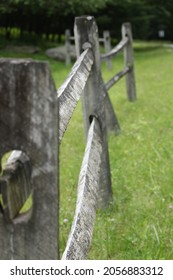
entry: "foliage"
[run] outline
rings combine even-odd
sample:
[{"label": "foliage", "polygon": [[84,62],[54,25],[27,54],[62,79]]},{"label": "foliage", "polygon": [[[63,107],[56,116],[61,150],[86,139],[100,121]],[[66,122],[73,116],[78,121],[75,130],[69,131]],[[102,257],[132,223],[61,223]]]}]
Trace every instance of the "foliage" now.
[{"label": "foliage", "polygon": [[109,29],[113,36],[120,37],[120,30],[122,22],[129,21],[132,23],[134,37],[146,39],[158,38],[158,30],[162,29],[166,31],[166,39],[173,39],[172,31],[173,19],[173,4],[172,0],[165,1],[161,0],[156,1],[154,0],[90,0],[86,1],[74,0],[7,0],[1,0],[0,7],[0,26],[5,27],[7,37],[10,37],[10,29],[13,27],[18,27],[21,31],[21,36],[25,32],[23,31],[34,32],[38,35],[43,33],[48,35],[50,34],[64,34],[64,30],[67,28],[73,28],[74,17],[85,14],[91,14],[96,16],[99,26],[99,30]]},{"label": "foliage", "polygon": [[51,34],[64,34],[64,30],[73,26],[74,19],[75,15],[77,15],[94,12],[98,9],[103,8],[107,0],[91,0],[87,1],[71,0],[63,0],[65,1],[56,0],[6,0],[8,1],[2,0],[0,4],[0,26],[5,27],[6,31],[6,37],[10,39],[11,33],[11,29],[15,27],[19,28],[21,37],[23,37],[24,32],[35,32],[39,36],[44,33],[47,37]]},{"label": "foliage", "polygon": [[140,39],[149,39],[158,38],[158,30],[161,29],[165,30],[165,39],[173,39],[172,33],[173,15],[173,2],[170,0],[166,1],[158,0],[160,1],[150,0],[122,0],[124,1],[119,0],[113,1],[115,0],[110,0],[102,11],[98,13],[99,19],[99,23],[105,27],[106,22],[106,28],[110,29],[111,25],[114,29],[111,29],[113,36],[121,36],[119,31],[122,23],[128,21],[132,23],[134,37]]}]

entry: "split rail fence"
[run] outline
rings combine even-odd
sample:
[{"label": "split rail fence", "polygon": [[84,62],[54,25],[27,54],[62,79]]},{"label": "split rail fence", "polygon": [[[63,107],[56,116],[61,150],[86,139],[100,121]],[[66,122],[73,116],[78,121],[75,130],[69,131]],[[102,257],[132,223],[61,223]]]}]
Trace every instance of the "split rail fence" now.
[{"label": "split rail fence", "polygon": [[[120,128],[107,92],[120,78],[126,75],[127,93],[129,101],[135,101],[136,97],[133,60],[132,37],[129,22],[122,25],[122,41],[106,55],[102,55],[102,59],[113,56],[123,49],[124,53],[125,68],[104,85],[101,73],[98,30],[94,17],[88,16],[75,18],[74,32],[76,49],[78,58],[67,78],[58,91],[57,96],[49,68],[46,63],[27,60],[10,60],[4,59],[0,60],[1,89],[0,116],[0,129],[1,135],[0,156],[10,150],[16,150],[9,159],[0,179],[0,193],[2,197],[0,220],[0,259],[58,259],[58,202],[58,176],[57,172],[58,166],[58,147],[68,126],[74,110],[80,98],[82,98],[86,147],[78,183],[78,191],[75,215],[67,243],[62,259],[86,259],[89,253],[97,207],[107,207],[112,197],[112,191],[107,138],[107,131],[119,132]],[[31,209],[24,214],[19,213],[22,206],[30,194],[33,202]]]},{"label": "split rail fence", "polygon": [[[70,43],[75,41],[75,37],[73,36],[71,36],[71,31],[68,29],[66,29],[65,32],[65,61],[66,65],[70,65],[71,63],[71,47],[74,45],[70,45],[72,44]],[[99,38],[99,43],[103,43],[105,51],[105,53],[108,53],[111,49],[111,41],[110,32],[106,30],[104,31],[103,32],[103,38]],[[107,60],[107,66],[110,71],[112,68],[112,62],[111,58],[108,57]]]}]

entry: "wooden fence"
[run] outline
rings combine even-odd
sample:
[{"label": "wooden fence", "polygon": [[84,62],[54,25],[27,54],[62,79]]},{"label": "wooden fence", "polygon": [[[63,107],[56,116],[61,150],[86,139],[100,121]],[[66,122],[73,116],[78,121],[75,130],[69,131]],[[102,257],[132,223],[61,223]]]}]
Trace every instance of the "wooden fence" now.
[{"label": "wooden fence", "polygon": [[[58,110],[56,94],[56,89],[52,79],[50,70],[47,63],[29,60],[11,59],[0,59],[0,159],[8,151],[15,150],[2,171],[0,179],[1,208],[0,209],[0,259],[4,260],[17,259],[41,259],[58,259],[58,190],[57,186],[58,182],[58,178],[57,174],[58,164],[57,156],[58,152],[58,141],[57,137],[58,117]],[[28,211],[20,213],[23,203],[31,195],[33,203]]]},{"label": "wooden fence", "polygon": [[[65,61],[66,65],[70,65],[71,63],[72,54],[70,53],[74,52],[73,48],[73,45],[71,45],[71,41],[73,42],[75,41],[75,37],[70,35],[72,34],[71,33],[69,29],[66,29],[65,32]],[[99,38],[99,43],[103,43],[105,51],[105,53],[108,53],[111,49],[111,41],[110,32],[108,31],[103,31],[103,38]],[[112,62],[111,58],[108,57],[107,60],[107,65],[108,69],[112,70]]]},{"label": "wooden fence", "polygon": [[[125,68],[104,85],[100,68],[100,58],[98,32],[97,26],[93,17],[80,17],[75,20],[74,34],[77,51],[78,59],[73,68],[71,73],[66,81],[58,91],[58,95],[60,102],[60,136],[64,133],[73,112],[69,108],[74,108],[81,95],[82,99],[85,131],[87,141],[85,153],[79,177],[78,190],[77,205],[72,227],[62,259],[86,259],[88,254],[92,238],[92,235],[97,207],[105,207],[110,201],[112,196],[110,171],[107,138],[107,129],[115,132],[119,132],[119,125],[111,104],[107,91],[111,87],[122,77],[126,74],[127,90],[127,96],[130,101],[134,101],[136,98],[132,42],[131,28],[129,23],[123,24],[122,29],[122,41],[114,48],[106,54],[101,56],[102,60],[114,56],[124,48],[124,60]],[[71,105],[67,104],[66,100],[70,100]],[[62,119],[63,121],[63,127],[61,127]]]},{"label": "wooden fence", "polygon": [[[101,73],[98,31],[95,19],[89,16],[75,18],[74,34],[78,58],[65,82],[59,89],[56,98],[55,88],[50,75],[50,71],[47,64],[39,62],[16,60],[0,60],[0,85],[1,91],[0,114],[0,130],[1,134],[0,157],[8,150],[18,150],[4,169],[0,181],[0,191],[2,198],[0,220],[0,259],[58,259],[58,183],[57,169],[58,142],[60,143],[79,99],[82,98],[84,121],[84,126],[86,138],[86,148],[79,177],[77,201],[75,214],[71,230],[62,259],[86,259],[89,251],[97,208],[107,206],[112,198],[111,180],[107,136],[107,130],[119,132],[119,125],[107,92],[110,87],[124,75],[126,75],[128,100],[132,101],[136,99],[134,75],[132,40],[130,24],[124,24],[122,30],[123,37],[121,43],[101,59],[115,55],[120,49],[124,49],[125,69],[113,77],[108,83],[104,84]],[[19,214],[21,206],[31,193],[33,202],[29,213]]]}]

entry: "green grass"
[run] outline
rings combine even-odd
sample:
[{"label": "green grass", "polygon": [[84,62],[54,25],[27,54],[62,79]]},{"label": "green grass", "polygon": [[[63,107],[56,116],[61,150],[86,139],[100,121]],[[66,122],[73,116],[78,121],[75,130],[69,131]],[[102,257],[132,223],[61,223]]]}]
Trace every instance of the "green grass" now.
[{"label": "green grass", "polygon": [[172,127],[173,129],[172,114],[172,108],[173,104],[172,93],[172,80],[171,75],[173,68],[172,60],[173,56],[172,50],[161,48],[139,52],[135,54],[135,64],[138,100],[134,104],[126,102],[125,91],[125,85],[123,81],[111,91],[110,95],[120,121],[122,132],[118,137],[109,137],[109,144],[112,178],[114,197],[114,202],[106,212],[99,212],[96,223],[90,258],[105,259],[173,259],[173,228],[172,224],[173,220],[173,169],[172,164],[173,156]]},{"label": "green grass", "polygon": [[[117,137],[109,136],[109,147],[112,179],[113,197],[113,202],[107,210],[103,211],[99,210],[97,215],[92,244],[89,256],[90,259],[173,259],[173,253],[173,170],[172,166],[173,154],[172,130],[173,126],[172,117],[172,73],[173,63],[172,65],[173,54],[172,50],[160,47],[156,44],[151,45],[138,43],[135,47],[135,66],[138,100],[134,103],[129,103],[126,97],[125,80],[121,80],[118,85],[110,90],[110,96],[121,126],[121,134]],[[79,172],[82,159],[81,153],[84,149],[80,112],[81,106],[77,110],[62,144],[61,151],[61,243],[62,252],[69,232],[75,207],[75,197],[72,193],[76,191],[77,185],[77,175]],[[114,66],[113,71],[119,71],[122,67],[122,57],[120,54],[114,62]],[[106,81],[112,74],[103,65],[103,74]],[[63,157],[65,151],[68,155]]]},{"label": "green grass", "polygon": [[[123,79],[110,90],[110,96],[121,127],[121,134],[117,136],[109,135],[109,146],[113,193],[113,201],[107,209],[98,211],[94,231],[92,244],[89,257],[91,259],[173,259],[173,143],[173,127],[172,114],[173,102],[172,95],[173,49],[163,48],[157,42],[152,44],[137,42],[135,46],[135,68],[137,92],[137,101],[133,103],[128,102],[126,97],[125,80]],[[60,253],[64,251],[75,209],[78,177],[85,147],[81,103],[79,102],[60,147]],[[57,87],[62,83],[70,69],[61,63],[48,59]],[[113,62],[113,72],[108,71],[103,63],[103,76],[106,81],[116,72],[123,68],[122,55],[119,55]],[[36,59],[47,60],[43,52],[32,57]],[[0,49],[0,55],[11,56],[16,55],[5,53]]]}]

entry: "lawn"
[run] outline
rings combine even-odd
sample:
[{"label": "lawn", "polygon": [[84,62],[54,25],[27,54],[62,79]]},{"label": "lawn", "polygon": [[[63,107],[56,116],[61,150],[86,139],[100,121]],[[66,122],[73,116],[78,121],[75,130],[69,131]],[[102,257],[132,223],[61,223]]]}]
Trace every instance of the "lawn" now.
[{"label": "lawn", "polygon": [[173,153],[172,130],[173,126],[172,115],[172,104],[173,106],[171,75],[173,68],[172,60],[173,56],[172,50],[163,48],[151,48],[147,47],[140,50],[139,46],[135,52],[135,66],[138,101],[132,104],[126,101],[124,80],[119,85],[113,88],[110,95],[119,119],[122,130],[121,134],[117,137],[109,137],[109,144],[114,201],[110,207],[105,213],[100,212],[97,219],[90,258],[117,259],[173,259],[173,229],[172,225],[173,219],[173,169],[172,165]]},{"label": "lawn", "polygon": [[[173,155],[172,127],[173,129],[172,112],[173,101],[172,90],[173,50],[153,44],[144,44],[135,43],[135,68],[138,100],[134,103],[129,103],[126,97],[125,80],[121,80],[118,84],[110,90],[110,96],[121,126],[121,134],[117,136],[109,135],[109,147],[112,179],[113,201],[109,208],[103,211],[99,210],[97,215],[92,244],[89,256],[90,259],[173,259],[173,169],[172,165]],[[61,155],[60,159],[61,167],[61,247],[63,251],[70,227],[75,207],[75,196],[79,171],[84,149],[84,143],[81,110],[80,103],[72,120],[61,147]],[[122,57],[118,56],[114,61],[113,71],[121,70],[122,65]],[[103,64],[103,74],[105,81],[112,75]]]},{"label": "lawn", "polygon": [[[121,132],[119,136],[110,135],[108,139],[112,180],[113,200],[110,206],[104,210],[98,210],[89,258],[96,259],[173,259],[173,152],[173,143],[172,139],[173,133],[172,109],[173,105],[172,90],[173,50],[169,48],[164,48],[158,44],[135,42],[135,67],[137,94],[137,101],[133,103],[128,102],[126,97],[125,80],[123,79],[109,91],[110,96],[121,127]],[[81,103],[79,102],[60,147],[60,254],[64,250],[74,214],[76,198],[78,177],[85,147]],[[31,58],[49,61],[57,88],[61,85],[70,69],[61,63],[47,58],[42,51]],[[122,56],[118,55],[114,60],[112,73],[108,70],[105,64],[102,65],[104,81],[123,68]],[[19,54],[9,53],[1,49],[0,56],[19,56]]]}]

